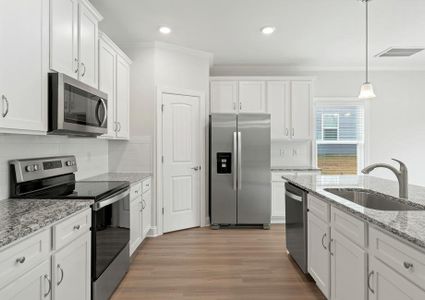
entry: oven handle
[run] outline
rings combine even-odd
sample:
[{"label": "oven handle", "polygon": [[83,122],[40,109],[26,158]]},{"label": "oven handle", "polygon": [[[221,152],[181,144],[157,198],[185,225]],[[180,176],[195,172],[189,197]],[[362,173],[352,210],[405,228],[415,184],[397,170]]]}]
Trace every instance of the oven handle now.
[{"label": "oven handle", "polygon": [[291,199],[301,202],[303,202],[303,198],[300,196],[294,194],[287,191],[286,192],[286,196],[290,198]]},{"label": "oven handle", "polygon": [[97,211],[101,209],[106,206],[110,205],[128,196],[130,193],[129,189],[125,190],[127,191],[117,193],[108,198],[105,199],[101,201],[97,202],[93,205],[93,210],[96,211]]}]

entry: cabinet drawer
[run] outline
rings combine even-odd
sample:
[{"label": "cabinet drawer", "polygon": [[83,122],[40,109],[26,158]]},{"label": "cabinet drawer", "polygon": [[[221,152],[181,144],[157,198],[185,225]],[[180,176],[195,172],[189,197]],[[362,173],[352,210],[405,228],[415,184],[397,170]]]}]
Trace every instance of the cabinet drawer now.
[{"label": "cabinet drawer", "polygon": [[309,211],[324,221],[328,223],[330,222],[330,206],[327,202],[309,194],[308,197],[308,207]]},{"label": "cabinet drawer", "polygon": [[331,219],[332,227],[339,231],[340,233],[344,235],[349,239],[361,247],[366,248],[366,233],[367,227],[366,223],[334,207],[331,207]]},{"label": "cabinet drawer", "polygon": [[143,184],[143,193],[144,193],[150,190],[151,188],[151,178],[146,179],[144,180],[142,186]]},{"label": "cabinet drawer", "polygon": [[421,287],[425,287],[425,253],[421,252],[402,242],[386,234],[381,232],[374,228],[370,228],[370,252],[377,258],[395,270],[414,283]]},{"label": "cabinet drawer", "polygon": [[142,184],[143,183],[139,182],[132,185],[131,184],[130,191],[130,198],[131,200],[140,196],[141,196],[142,192]]},{"label": "cabinet drawer", "polygon": [[51,250],[51,230],[49,229],[41,232],[0,252],[0,288],[13,280],[19,277],[28,271],[42,261],[48,258]]},{"label": "cabinet drawer", "polygon": [[65,245],[78,237],[84,233],[90,230],[91,224],[91,208],[84,211],[73,216],[58,224],[53,227],[53,245],[55,250],[59,249]]}]

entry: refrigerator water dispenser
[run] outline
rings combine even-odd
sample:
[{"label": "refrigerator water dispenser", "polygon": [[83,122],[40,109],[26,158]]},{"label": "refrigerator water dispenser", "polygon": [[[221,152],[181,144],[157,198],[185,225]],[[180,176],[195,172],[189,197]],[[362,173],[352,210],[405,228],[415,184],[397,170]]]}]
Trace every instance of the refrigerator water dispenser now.
[{"label": "refrigerator water dispenser", "polygon": [[232,153],[228,152],[224,153],[222,152],[218,152],[217,155],[217,174],[231,174],[232,172],[232,167],[231,169],[232,161]]}]

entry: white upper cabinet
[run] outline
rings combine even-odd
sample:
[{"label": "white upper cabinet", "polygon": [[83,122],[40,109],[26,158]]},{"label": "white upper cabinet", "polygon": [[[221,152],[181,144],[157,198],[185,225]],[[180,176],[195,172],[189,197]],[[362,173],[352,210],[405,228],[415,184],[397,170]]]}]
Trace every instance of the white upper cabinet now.
[{"label": "white upper cabinet", "polygon": [[291,134],[292,138],[297,139],[311,139],[312,135],[312,100],[311,81],[292,81],[291,84],[291,110],[292,112],[291,117],[292,125],[291,130]]},{"label": "white upper cabinet", "polygon": [[271,135],[272,139],[290,139],[290,92],[290,86],[288,81],[268,81],[267,84],[267,110],[271,115]]},{"label": "white upper cabinet", "polygon": [[77,79],[91,86],[97,87],[98,83],[98,22],[103,18],[87,0],[51,0],[50,3],[50,68],[55,71],[60,72]]},{"label": "white upper cabinet", "polygon": [[116,82],[117,91],[116,110],[117,138],[125,139],[129,139],[129,114],[130,92],[130,68],[129,64],[122,56],[118,55],[117,58],[117,75]]},{"label": "white upper cabinet", "polygon": [[0,39],[2,46],[0,60],[0,133],[28,133],[39,134],[47,131],[47,91],[49,32],[48,0],[35,0],[31,1],[16,0],[1,4],[0,15]]},{"label": "white upper cabinet", "polygon": [[78,48],[78,0],[50,0],[50,68],[58,72],[64,73],[78,80],[78,69],[79,65]]},{"label": "white upper cabinet", "polygon": [[108,94],[108,133],[100,137],[102,138],[115,139],[129,139],[129,117],[130,95],[130,67],[131,61],[104,33],[100,33],[99,42],[99,83],[98,88],[102,91]]},{"label": "white upper cabinet", "polygon": [[237,81],[212,81],[210,89],[211,101],[211,113],[236,113],[238,106],[238,85]]},{"label": "white upper cabinet", "polygon": [[239,81],[239,112],[258,113],[262,112],[266,112],[265,89],[265,81]]}]

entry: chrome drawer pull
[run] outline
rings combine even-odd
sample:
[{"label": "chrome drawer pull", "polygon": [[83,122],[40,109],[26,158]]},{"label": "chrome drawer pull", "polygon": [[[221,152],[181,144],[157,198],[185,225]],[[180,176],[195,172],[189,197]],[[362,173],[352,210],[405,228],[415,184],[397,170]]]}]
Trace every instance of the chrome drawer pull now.
[{"label": "chrome drawer pull", "polygon": [[406,269],[411,270],[413,269],[413,264],[412,263],[404,262],[403,264]]},{"label": "chrome drawer pull", "polygon": [[74,230],[79,230],[80,229],[80,225],[75,225],[74,228]]},{"label": "chrome drawer pull", "polygon": [[375,294],[375,291],[371,288],[370,281],[371,277],[374,275],[374,271],[371,271],[368,275],[368,280],[367,285],[368,283],[368,289],[369,289],[371,293]]},{"label": "chrome drawer pull", "polygon": [[64,278],[64,272],[60,265],[61,264],[57,264],[57,268],[60,270],[61,274],[60,280],[57,282],[57,286],[59,286],[62,282]]},{"label": "chrome drawer pull", "polygon": [[324,243],[324,239],[326,238],[327,234],[328,233],[324,233],[323,237],[322,235],[322,241],[321,239],[322,245],[322,246],[326,251],[327,249],[327,248]]},{"label": "chrome drawer pull", "polygon": [[23,257],[18,258],[17,257],[16,262],[22,264],[25,262],[26,258],[24,255]]},{"label": "chrome drawer pull", "polygon": [[50,280],[48,275],[46,275],[48,274],[44,275],[44,277],[48,282],[49,287],[48,291],[44,294],[44,297],[47,297],[50,293],[52,289],[52,285],[51,280]]}]

